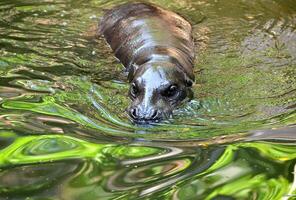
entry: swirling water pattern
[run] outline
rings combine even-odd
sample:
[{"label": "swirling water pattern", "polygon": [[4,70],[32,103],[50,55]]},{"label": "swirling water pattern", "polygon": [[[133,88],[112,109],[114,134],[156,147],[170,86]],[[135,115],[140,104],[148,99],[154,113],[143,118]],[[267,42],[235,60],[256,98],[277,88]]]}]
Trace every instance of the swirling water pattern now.
[{"label": "swirling water pattern", "polygon": [[293,199],[296,194],[295,161],[296,155],[295,138],[296,42],[296,3],[292,0],[265,0],[245,1],[241,0],[177,1],[156,0],[152,2],[179,13],[188,19],[193,24],[197,55],[195,71],[197,81],[194,86],[195,98],[176,111],[174,119],[149,127],[131,125],[125,110],[129,102],[127,96],[128,85],[123,70],[102,38],[95,36],[96,26],[104,11],[123,1],[37,0],[18,1],[2,0],[0,4],[0,199],[143,199],[289,199]]}]

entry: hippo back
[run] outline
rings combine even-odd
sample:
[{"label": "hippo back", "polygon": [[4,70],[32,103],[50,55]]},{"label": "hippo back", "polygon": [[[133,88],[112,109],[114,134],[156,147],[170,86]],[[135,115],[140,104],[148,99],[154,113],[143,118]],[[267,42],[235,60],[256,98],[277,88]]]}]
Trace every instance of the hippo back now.
[{"label": "hippo back", "polygon": [[194,77],[193,73],[194,45],[191,34],[192,30],[190,23],[185,20],[184,18],[177,14],[153,5],[142,3],[133,3],[131,4],[125,4],[114,8],[105,13],[100,23],[100,32],[109,44],[117,57],[127,69],[134,65],[139,66],[153,59],[168,59],[176,63],[193,81]]}]

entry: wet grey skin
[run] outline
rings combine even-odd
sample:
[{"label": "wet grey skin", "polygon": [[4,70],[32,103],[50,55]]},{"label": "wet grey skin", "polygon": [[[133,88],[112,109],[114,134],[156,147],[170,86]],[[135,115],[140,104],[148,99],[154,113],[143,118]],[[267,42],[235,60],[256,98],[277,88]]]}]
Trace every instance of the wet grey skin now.
[{"label": "wet grey skin", "polygon": [[174,109],[184,100],[192,97],[191,87],[194,81],[193,67],[194,55],[194,45],[192,37],[192,29],[190,23],[176,13],[166,10],[154,5],[143,3],[131,3],[118,6],[106,12],[99,25],[99,31],[104,37],[112,49],[115,55],[125,67],[128,74],[128,79],[130,83],[129,95],[132,102],[127,110],[129,115],[134,122],[138,124],[157,122],[171,116]]}]

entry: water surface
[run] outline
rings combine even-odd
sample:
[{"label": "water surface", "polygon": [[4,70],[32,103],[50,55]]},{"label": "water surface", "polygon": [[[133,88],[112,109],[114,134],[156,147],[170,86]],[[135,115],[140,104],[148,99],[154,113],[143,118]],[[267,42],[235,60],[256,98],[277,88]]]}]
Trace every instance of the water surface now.
[{"label": "water surface", "polygon": [[295,173],[296,105],[296,2],[292,0],[262,0],[246,1],[242,0],[176,1],[157,0],[151,2],[181,14],[193,24],[197,58],[195,66],[196,83],[193,88],[196,97],[175,111],[173,119],[151,127],[134,126],[129,120],[125,110],[129,103],[127,96],[128,84],[122,66],[115,58],[103,39],[94,35],[99,20],[105,10],[123,1],[38,0],[34,1],[2,0],[0,4],[0,199],[182,199],[293,199],[296,186]]}]

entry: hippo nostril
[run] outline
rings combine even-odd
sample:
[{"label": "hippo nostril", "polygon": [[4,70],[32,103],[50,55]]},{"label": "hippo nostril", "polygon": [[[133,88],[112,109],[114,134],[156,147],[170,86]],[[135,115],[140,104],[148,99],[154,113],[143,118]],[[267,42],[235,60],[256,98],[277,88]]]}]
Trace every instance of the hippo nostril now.
[{"label": "hippo nostril", "polygon": [[151,116],[151,120],[152,119],[154,120],[158,118],[159,112],[158,110],[154,110]]}]

